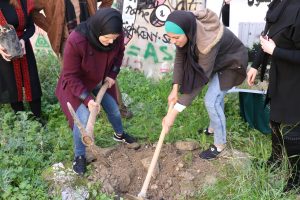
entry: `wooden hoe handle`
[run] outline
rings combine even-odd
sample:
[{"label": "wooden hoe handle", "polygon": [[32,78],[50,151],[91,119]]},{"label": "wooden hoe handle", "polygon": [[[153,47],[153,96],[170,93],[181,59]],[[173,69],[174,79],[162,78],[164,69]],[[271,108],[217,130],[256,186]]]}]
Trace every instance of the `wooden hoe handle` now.
[{"label": "wooden hoe handle", "polygon": [[[157,145],[153,156],[145,179],[141,190],[139,194],[138,193],[138,197],[146,198],[146,194],[151,178],[152,175],[158,159],[162,146],[165,136],[168,132],[168,128],[164,127],[163,126]],[[169,114],[172,111],[174,104],[175,103],[171,103],[169,106],[168,111]]]},{"label": "wooden hoe handle", "polygon": [[[90,113],[86,127],[86,129],[87,135],[83,136],[82,134],[82,142],[87,146],[93,145],[94,143],[94,126],[96,119],[96,117],[98,113],[96,109],[92,109]],[[108,82],[105,82],[99,91],[96,97],[96,98],[95,102],[100,105],[100,104],[105,93],[108,88],[109,85]],[[89,138],[86,138],[87,137]]]},{"label": "wooden hoe handle", "polygon": [[[96,119],[96,117],[98,113],[96,109],[91,110],[86,127],[85,129],[83,125],[82,125],[74,110],[72,106],[68,101],[67,104],[67,105],[70,112],[74,120],[74,122],[77,126],[79,129],[81,133],[83,145],[90,146],[94,144],[94,126]],[[105,93],[108,88],[109,84],[108,82],[105,82],[102,86],[97,95],[96,98],[95,102],[98,104],[100,104]]]}]

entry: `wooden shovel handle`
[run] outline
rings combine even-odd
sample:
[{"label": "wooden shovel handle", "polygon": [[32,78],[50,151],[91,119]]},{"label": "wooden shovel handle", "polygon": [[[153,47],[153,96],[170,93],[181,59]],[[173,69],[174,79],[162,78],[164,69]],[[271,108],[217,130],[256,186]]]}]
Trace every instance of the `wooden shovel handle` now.
[{"label": "wooden shovel handle", "polygon": [[[87,133],[87,137],[90,137],[90,139],[87,139],[82,137],[82,142],[87,146],[89,146],[93,144],[94,142],[94,126],[96,119],[96,117],[98,113],[96,109],[92,109],[90,112],[89,118],[88,119],[87,124],[85,129]],[[108,88],[109,84],[108,82],[105,82],[102,86],[97,95],[96,98],[95,102],[100,105],[101,102],[104,95]],[[86,142],[89,141],[91,142]]]},{"label": "wooden shovel handle", "polygon": [[[86,127],[85,129],[84,127],[77,116],[72,106],[69,102],[67,102],[67,106],[76,125],[79,129],[81,134],[81,138],[84,145],[89,146],[93,145],[94,143],[94,134],[93,134],[96,117],[98,113],[96,109],[93,109],[90,113]],[[96,97],[96,103],[100,104],[105,93],[108,88],[109,84],[110,83],[106,82],[104,84],[99,91]]]},{"label": "wooden shovel handle", "polygon": [[96,97],[96,98],[95,102],[99,104],[100,104],[104,95],[107,90],[109,85],[108,81],[104,82],[104,83],[98,93]]},{"label": "wooden shovel handle", "polygon": [[[169,129],[170,128],[164,127],[163,127],[161,132],[160,135],[155,151],[153,156],[149,167],[148,170],[146,177],[141,190],[139,194],[138,193],[138,197],[146,198],[146,194],[151,178],[152,175],[158,159],[163,142],[166,134],[168,133]],[[169,114],[172,110],[174,106],[174,103],[169,104],[168,112]]]},{"label": "wooden shovel handle", "polygon": [[77,117],[76,113],[73,108],[71,104],[68,102],[67,101],[67,106],[72,117],[76,126],[77,126],[80,131],[82,135],[86,135],[86,131],[84,127],[81,123],[79,118]]}]

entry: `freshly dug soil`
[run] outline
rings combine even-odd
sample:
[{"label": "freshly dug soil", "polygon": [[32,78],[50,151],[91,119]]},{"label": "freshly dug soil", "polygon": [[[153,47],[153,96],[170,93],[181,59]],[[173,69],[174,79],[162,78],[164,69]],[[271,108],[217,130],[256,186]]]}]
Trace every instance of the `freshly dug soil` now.
[{"label": "freshly dug soil", "polygon": [[[154,177],[151,178],[147,193],[148,199],[155,200],[161,200],[192,199],[204,185],[214,184],[216,182],[219,168],[214,164],[214,161],[208,161],[200,159],[198,155],[200,150],[199,149],[191,150],[180,150],[173,144],[164,144],[161,150],[159,159],[158,160],[158,165],[154,171]],[[125,144],[121,144],[113,148],[105,149],[97,148],[97,160],[91,163],[92,167],[92,174],[87,178],[91,181],[100,182],[102,183],[102,191],[106,193],[115,193],[123,196],[126,194],[137,196],[141,189],[147,172],[147,163],[149,165],[155,150],[155,145],[141,145],[140,148],[126,145]],[[92,160],[94,156],[89,156],[87,160]],[[87,155],[93,155],[90,151]]]}]

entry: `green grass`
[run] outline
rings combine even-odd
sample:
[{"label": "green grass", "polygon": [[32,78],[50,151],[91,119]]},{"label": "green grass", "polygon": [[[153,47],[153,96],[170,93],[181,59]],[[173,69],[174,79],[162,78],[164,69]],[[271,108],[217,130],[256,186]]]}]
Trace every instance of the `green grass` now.
[{"label": "green grass", "polygon": [[[15,115],[8,105],[0,105],[0,199],[60,199],[59,195],[53,195],[49,193],[49,183],[43,179],[43,173],[47,171],[52,164],[60,162],[70,165],[73,155],[72,135],[65,118],[61,111],[54,94],[59,68],[58,62],[49,55],[47,60],[43,54],[37,57],[44,96],[42,100],[43,118],[47,120],[47,126],[43,127],[24,112]],[[227,119],[228,140],[227,147],[251,154],[251,163],[241,168],[229,164],[223,165],[213,162],[221,167],[221,173],[215,185],[199,189],[197,199],[274,199],[295,199],[295,194],[291,193],[284,194],[281,192],[284,185],[287,172],[285,168],[272,172],[262,164],[268,158],[270,151],[270,136],[262,134],[248,126],[239,116],[239,106],[237,94],[228,94],[225,99],[225,108]],[[157,142],[161,129],[161,121],[167,111],[167,99],[171,86],[171,75],[167,75],[159,82],[147,79],[141,73],[123,69],[118,79],[122,92],[128,94],[132,100],[130,107],[134,114],[133,118],[129,120],[123,120],[125,129],[129,133],[137,137],[141,143]],[[206,87],[192,105],[179,115],[170,133],[166,138],[166,142],[175,142],[179,140],[198,140],[202,149],[207,148],[212,141],[212,137],[197,134],[197,129],[207,127],[209,120],[204,106],[203,99]],[[117,144],[111,139],[113,131],[102,110],[100,119],[96,123],[95,129],[97,146],[105,147]],[[110,199],[107,195],[99,193],[98,189],[101,184],[87,184],[93,199]],[[192,163],[191,155],[186,154],[184,162]]]}]

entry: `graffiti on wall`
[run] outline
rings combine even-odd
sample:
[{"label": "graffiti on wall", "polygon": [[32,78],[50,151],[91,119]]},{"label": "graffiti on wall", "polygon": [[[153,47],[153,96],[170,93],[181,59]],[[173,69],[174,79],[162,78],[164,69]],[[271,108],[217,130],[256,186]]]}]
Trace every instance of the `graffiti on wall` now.
[{"label": "graffiti on wall", "polygon": [[195,10],[201,7],[202,6],[204,1],[194,0],[167,0],[168,2],[168,4],[172,10]]},{"label": "graffiti on wall", "polygon": [[258,6],[262,3],[269,3],[273,0],[248,0],[248,4],[250,7],[254,5],[257,6]]},{"label": "graffiti on wall", "polygon": [[123,62],[123,66],[139,70],[143,72],[147,77],[151,77],[157,79],[161,78],[164,74],[172,71],[175,54],[175,46],[171,44],[164,30],[165,21],[172,10],[197,10],[202,4],[202,0],[122,0],[124,1],[119,0],[114,4],[116,8],[122,12],[125,37],[126,50]]},{"label": "graffiti on wall", "polygon": [[[126,48],[124,56],[123,67],[133,68],[143,72],[148,77],[159,79],[166,73],[172,72],[175,55],[175,45],[171,44],[164,30],[164,24],[169,14],[174,10],[195,10],[204,7],[205,0],[115,0],[113,7],[114,7],[122,12],[123,20],[123,25],[125,36],[125,41]],[[53,54],[47,35],[44,31],[37,27],[35,35],[31,39],[33,45],[36,52],[43,51]]]}]

